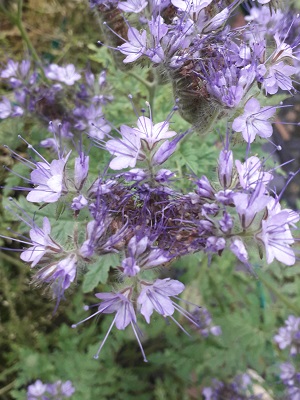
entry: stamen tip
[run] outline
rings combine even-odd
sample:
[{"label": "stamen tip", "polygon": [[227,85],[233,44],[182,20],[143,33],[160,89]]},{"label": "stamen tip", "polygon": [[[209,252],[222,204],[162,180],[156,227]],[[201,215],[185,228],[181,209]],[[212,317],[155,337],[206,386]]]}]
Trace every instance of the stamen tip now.
[{"label": "stamen tip", "polygon": [[97,360],[99,357],[97,354],[92,357]]},{"label": "stamen tip", "polygon": [[277,146],[276,147],[277,151],[281,151],[282,149],[283,148],[279,145]]},{"label": "stamen tip", "polygon": [[71,328],[75,329],[73,328],[77,328],[77,324],[73,324],[72,323]]},{"label": "stamen tip", "polygon": [[86,306],[83,306],[83,310],[88,311],[89,310],[89,306],[88,305],[84,305]]}]

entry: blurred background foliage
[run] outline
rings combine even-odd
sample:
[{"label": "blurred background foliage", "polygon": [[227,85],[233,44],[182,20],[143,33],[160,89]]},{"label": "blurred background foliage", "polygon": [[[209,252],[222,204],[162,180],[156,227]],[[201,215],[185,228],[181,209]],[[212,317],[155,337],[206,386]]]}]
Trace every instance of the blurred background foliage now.
[{"label": "blurred background foliage", "polygon": [[[72,398],[79,400],[110,399],[169,400],[202,399],[201,391],[215,377],[226,382],[238,374],[253,370],[261,379],[260,385],[266,388],[270,399],[283,399],[283,388],[280,383],[278,364],[289,359],[287,352],[277,350],[272,338],[289,314],[300,315],[300,266],[283,267],[275,263],[268,267],[262,265],[258,257],[254,275],[236,263],[234,257],[228,253],[220,257],[214,256],[209,266],[206,256],[198,254],[180,259],[170,267],[174,278],[179,277],[186,285],[186,300],[207,308],[212,315],[213,323],[221,327],[223,334],[217,337],[211,335],[205,339],[195,328],[184,323],[191,335],[190,339],[173,324],[168,325],[157,315],[150,325],[140,324],[144,333],[143,345],[150,363],[144,364],[131,329],[111,333],[98,361],[92,357],[111,322],[110,316],[82,325],[75,331],[70,326],[87,316],[81,306],[94,303],[93,291],[107,291],[105,284],[110,275],[110,266],[119,260],[108,260],[99,273],[89,272],[84,277],[79,276],[77,284],[61,303],[57,312],[53,314],[55,303],[47,294],[45,287],[35,287],[31,283],[31,272],[18,258],[18,253],[0,251],[0,399],[25,399],[27,386],[37,379],[47,382],[71,380],[77,390]],[[134,75],[116,70],[109,51],[96,43],[102,37],[97,23],[85,0],[26,0],[23,5],[23,23],[34,47],[44,63],[73,63],[80,69],[90,67],[95,74],[106,68],[114,100],[106,109],[106,117],[116,126],[135,123],[136,117],[127,96],[131,93],[137,108],[143,107],[149,93]],[[177,171],[177,185],[188,191],[189,179],[182,179],[185,174],[206,174],[213,179],[216,175],[216,160],[221,143],[220,136],[227,127],[218,123],[214,133],[206,136],[191,135],[180,146],[178,151],[169,162],[169,167]],[[46,136],[47,126],[24,118],[3,120],[0,124],[0,141],[25,156],[25,145],[17,138],[20,133],[36,146]],[[0,59],[3,66],[9,58],[19,60],[28,57],[28,50],[18,30],[4,14],[0,12]],[[19,178],[3,170],[0,174],[0,185],[6,184],[8,189],[2,189],[0,211],[0,234],[6,234],[6,228],[19,229],[16,222],[3,208],[11,195],[17,198],[22,207],[30,213],[30,204],[26,203],[23,194],[9,189],[18,183]],[[154,107],[154,119],[158,122],[165,118],[173,106],[171,88],[167,85],[157,88]],[[108,162],[107,156],[99,149],[92,149],[92,169],[96,175]],[[23,173],[23,166],[15,165],[6,148],[0,147],[0,163]],[[53,221],[56,234],[68,235],[68,226],[65,220],[58,217]],[[176,114],[172,120],[176,131],[183,131],[189,126]],[[151,72],[145,67],[136,71],[140,78],[151,78]],[[233,149],[242,158],[244,151],[238,143]],[[15,1],[0,0],[4,4],[16,7]],[[259,140],[253,152],[262,153]],[[13,242],[5,242],[5,246],[18,247]],[[6,94],[6,88],[0,85],[0,94]],[[36,215],[37,219],[44,215],[42,211]],[[253,247],[253,254],[259,252]]]}]

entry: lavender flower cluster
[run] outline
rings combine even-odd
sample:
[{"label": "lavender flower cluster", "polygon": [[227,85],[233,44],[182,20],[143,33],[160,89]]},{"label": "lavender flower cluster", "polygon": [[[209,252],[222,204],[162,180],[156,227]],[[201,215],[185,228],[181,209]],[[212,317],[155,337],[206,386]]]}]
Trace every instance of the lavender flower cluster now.
[{"label": "lavender flower cluster", "polygon": [[202,392],[205,400],[221,400],[225,399],[236,400],[259,400],[263,399],[263,393],[257,394],[251,394],[251,390],[253,383],[251,378],[249,374],[244,373],[236,376],[231,382],[225,383],[216,379],[213,380],[211,386],[204,388]]},{"label": "lavender flower cluster", "polygon": [[52,135],[40,143],[44,147],[55,149],[64,141],[77,140],[84,133],[93,138],[101,139],[112,130],[104,117],[103,108],[107,103],[113,100],[107,83],[105,70],[96,76],[87,68],[83,76],[78,72],[73,64],[62,66],[54,64],[40,68],[33,65],[29,59],[19,62],[8,60],[7,65],[0,70],[0,77],[9,90],[13,91],[14,101],[4,96],[0,102],[0,119],[19,117],[35,118],[48,125],[50,121],[49,130]]},{"label": "lavender flower cluster", "polygon": [[[155,122],[150,105],[138,115],[135,126],[122,125],[112,133],[112,124],[103,119],[101,106],[111,98],[99,94],[106,82],[103,73],[97,79],[90,72],[85,75],[85,82],[76,93],[76,106],[68,121],[75,129],[88,133],[93,145],[109,153],[111,157],[108,168],[95,179],[90,172],[90,147],[74,139],[75,150],[70,151],[58,145],[56,123],[51,123],[57,157],[50,162],[24,139],[32,155],[26,159],[11,150],[12,155],[31,171],[29,179],[24,177],[26,186],[13,188],[28,192],[26,201],[44,206],[57,203],[57,208],[73,215],[73,231],[58,239],[52,234],[51,219],[45,216],[41,226],[12,199],[8,210],[29,227],[29,238],[20,235],[14,239],[22,245],[21,259],[36,269],[35,282],[48,284],[58,304],[88,266],[100,265],[105,256],[118,255],[120,261],[114,266],[116,290],[95,294],[99,302],[85,309],[96,307],[96,311],[73,327],[101,314],[113,314],[113,320],[95,356],[97,358],[113,326],[122,331],[130,324],[146,362],[137,319],[142,318],[149,324],[154,312],[173,322],[188,334],[178,318],[173,317],[176,311],[204,335],[221,333],[220,327],[212,327],[211,320],[194,305],[178,297],[186,288],[180,280],[159,277],[160,270],[185,255],[203,251],[210,258],[229,251],[251,271],[256,255],[248,252],[254,245],[269,264],[276,260],[290,266],[296,262],[293,233],[300,214],[279,204],[282,193],[276,194],[271,185],[275,169],[268,169],[266,161],[250,154],[250,146],[256,136],[267,138],[272,134],[271,118],[277,108],[262,107],[254,95],[261,90],[271,96],[280,89],[292,92],[292,76],[298,69],[290,65],[296,58],[299,41],[289,44],[285,40],[295,20],[288,24],[278,24],[274,35],[276,46],[270,51],[266,45],[268,30],[260,26],[253,13],[251,23],[239,29],[232,29],[224,24],[240,1],[215,2],[211,0],[187,1],[128,0],[124,2],[112,1],[93,1],[92,6],[108,19],[104,30],[109,29],[109,40],[120,38],[125,42],[114,49],[126,55],[124,64],[132,63],[143,57],[153,64],[162,79],[167,78],[172,82],[176,106],[163,122]],[[171,118],[176,110],[198,130],[206,131],[218,117],[228,117],[229,124],[217,162],[217,177],[190,175],[190,191],[178,190],[176,171],[167,169],[165,164],[191,131],[180,133],[170,129]],[[2,118],[19,114],[37,100],[42,89],[28,62],[16,63],[11,60],[1,74],[15,89],[19,106],[15,112],[7,99],[2,100]],[[46,78],[59,82],[50,88],[54,105],[64,83],[66,88],[74,85],[81,77],[72,64],[65,67],[50,65],[45,71]],[[234,159],[232,148],[232,131],[241,132],[248,145],[244,160]],[[139,30],[127,22],[126,15],[133,12],[139,15]],[[117,29],[108,25],[117,20],[122,23]],[[60,130],[69,132],[67,125],[60,125]],[[270,9],[270,21],[276,12]],[[86,97],[91,105],[84,103]]]},{"label": "lavender flower cluster", "polygon": [[27,391],[27,400],[61,400],[71,398],[75,391],[71,381],[61,382],[63,381],[58,381],[54,383],[48,383],[44,384],[42,381],[38,380],[36,382],[28,386]]},{"label": "lavender flower cluster", "polygon": [[278,332],[274,337],[274,341],[277,343],[280,350],[288,349],[292,359],[289,361],[280,364],[280,378],[282,382],[286,388],[287,395],[289,400],[298,400],[300,397],[300,365],[299,361],[300,347],[300,318],[290,315],[285,322],[285,326],[280,328]]},{"label": "lavender flower cluster", "polygon": [[[242,0],[221,1],[205,0],[190,1],[176,0],[148,0],[106,1],[91,1],[92,8],[98,13],[108,45],[126,56],[123,61],[129,69],[130,64],[138,60],[144,63],[149,63],[155,68],[160,82],[170,81],[173,87],[174,97],[178,102],[179,111],[182,117],[192,124],[195,129],[203,133],[208,131],[216,119],[225,116],[233,122],[232,127],[234,131],[241,132],[245,140],[251,144],[257,135],[266,138],[272,135],[272,129],[267,120],[276,112],[272,107],[261,107],[257,99],[251,98],[261,91],[268,95],[275,95],[279,90],[293,92],[292,75],[297,73],[298,62],[297,54],[299,47],[299,19],[293,13],[277,10],[275,1],[262,1],[258,3],[269,5],[251,8],[248,25],[233,29],[225,23]],[[132,14],[139,16],[138,23],[134,27],[131,21]],[[270,46],[270,37],[275,38],[275,46]],[[245,106],[244,112],[239,118],[235,117]]]}]

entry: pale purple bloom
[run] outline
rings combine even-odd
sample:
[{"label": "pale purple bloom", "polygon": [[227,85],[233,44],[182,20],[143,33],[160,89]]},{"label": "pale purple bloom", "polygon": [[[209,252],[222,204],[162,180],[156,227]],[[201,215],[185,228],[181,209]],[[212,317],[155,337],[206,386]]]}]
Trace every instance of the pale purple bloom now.
[{"label": "pale purple bloom", "polygon": [[233,154],[231,150],[227,150],[225,149],[220,152],[218,163],[218,176],[220,184],[225,188],[229,187],[231,184],[232,179],[233,163]]},{"label": "pale purple bloom", "polygon": [[97,293],[95,296],[103,302],[96,304],[98,307],[98,311],[97,311],[89,317],[82,321],[71,326],[75,328],[80,324],[93,317],[102,313],[105,314],[109,314],[116,313],[113,320],[108,331],[105,336],[94,358],[98,358],[103,346],[105,343],[112,328],[113,328],[114,324],[118,330],[124,330],[130,323],[140,347],[145,363],[147,360],[135,327],[137,321],[134,309],[131,300],[132,290],[133,289],[129,287],[122,290],[122,292],[114,293]]},{"label": "pale purple bloom", "polygon": [[151,162],[153,166],[156,165],[160,165],[164,163],[175,151],[179,142],[187,133],[187,132],[176,137],[171,141],[167,140],[160,146],[152,158]]},{"label": "pale purple bloom", "polygon": [[143,170],[139,168],[134,168],[120,175],[123,177],[128,181],[134,181],[139,182],[143,180],[147,177],[147,173]]},{"label": "pale purple bloom", "polygon": [[41,228],[35,225],[33,227],[29,233],[31,241],[33,246],[30,247],[26,250],[21,253],[20,257],[23,261],[31,263],[31,267],[34,267],[42,258],[45,254],[58,253],[62,251],[61,247],[56,243],[53,240],[50,236],[51,230],[51,226],[49,221],[47,217],[44,217],[43,222],[43,227]]},{"label": "pale purple bloom", "polygon": [[8,78],[15,77],[17,76],[19,63],[14,61],[10,59],[11,60],[8,60],[6,68],[1,71],[1,73],[0,77],[3,78],[7,79]]},{"label": "pale purple bloom", "polygon": [[269,216],[261,222],[262,226],[262,230],[255,236],[263,242],[266,252],[267,263],[270,264],[275,258],[279,261],[286,265],[293,265],[295,262],[295,256],[294,252],[290,247],[294,242],[288,223],[289,215],[288,211],[284,210],[276,214]]},{"label": "pale purple bloom", "polygon": [[118,2],[118,8],[125,12],[127,12],[140,13],[146,6],[147,8],[148,1],[146,0],[128,0],[126,1],[122,1]]},{"label": "pale purple bloom", "polygon": [[75,126],[78,130],[87,130],[87,134],[91,137],[97,139],[102,139],[111,131],[111,127],[106,120],[103,115],[102,106],[92,104],[88,107],[77,107],[73,112],[77,119]]},{"label": "pale purple bloom", "polygon": [[239,238],[236,238],[232,240],[230,247],[230,249],[235,256],[242,262],[246,264],[248,263],[248,254],[244,244]]},{"label": "pale purple bloom", "polygon": [[67,192],[67,189],[65,181],[65,172],[66,164],[68,160],[70,153],[67,156],[58,160],[54,160],[49,164],[46,160],[43,162],[36,162],[36,169],[31,172],[31,183],[38,186],[30,191],[26,198],[29,202],[41,202],[52,203],[57,201],[61,196]]},{"label": "pale purple bloom", "polygon": [[27,400],[62,400],[70,397],[74,394],[75,390],[73,386],[71,381],[61,382],[63,381],[58,381],[54,383],[49,383],[45,384],[38,380],[33,384],[29,385],[27,389]]},{"label": "pale purple bloom", "polygon": [[300,353],[300,318],[290,315],[286,321],[284,327],[279,328],[278,334],[274,336],[274,340],[278,345],[281,350],[286,349],[284,348],[290,347],[290,354],[295,355]]},{"label": "pale purple bloom", "polygon": [[265,194],[265,189],[263,184],[260,181],[256,186],[252,194],[242,193],[237,193],[233,195],[233,201],[236,207],[236,209],[239,215],[241,224],[244,229],[248,228],[252,223],[256,215],[265,208],[270,201],[271,197]]},{"label": "pale purple bloom", "polygon": [[12,113],[12,109],[11,102],[5,97],[3,97],[1,102],[0,103],[0,119],[4,119],[8,118],[11,114]]},{"label": "pale purple bloom", "polygon": [[118,46],[118,50],[123,54],[127,55],[127,57],[122,62],[127,63],[135,61],[145,53],[146,49],[146,42],[147,34],[145,30],[143,30],[141,34],[136,28],[132,27],[131,26],[128,30],[128,42],[127,42],[120,46]]},{"label": "pale purple bloom", "polygon": [[57,262],[48,265],[39,270],[36,276],[36,280],[48,283],[53,283],[52,287],[55,295],[57,298],[61,298],[64,291],[69,288],[70,284],[75,280],[77,269],[77,258],[76,254],[72,253],[71,254]]},{"label": "pale purple bloom", "polygon": [[230,232],[233,227],[233,220],[231,216],[226,212],[224,212],[223,215],[222,219],[220,219],[219,224],[221,230],[225,233]]},{"label": "pale purple bloom", "polygon": [[172,137],[176,135],[176,131],[169,131],[169,124],[165,121],[158,123],[154,125],[152,120],[149,118],[144,116],[140,116],[137,122],[137,128],[132,129],[136,135],[146,142],[150,149],[152,149],[156,143],[162,140]]},{"label": "pale purple bloom", "polygon": [[280,377],[282,381],[286,384],[293,384],[293,379],[296,372],[295,367],[290,362],[287,362],[280,364],[280,371],[281,369]]},{"label": "pale purple bloom", "polygon": [[79,156],[75,158],[74,175],[74,181],[76,189],[79,190],[81,189],[85,181],[88,174],[89,168],[89,156],[87,156],[83,153],[82,152]]},{"label": "pale purple bloom", "polygon": [[82,209],[88,205],[88,201],[84,196],[80,194],[79,196],[73,198],[71,206],[71,209],[78,211]]},{"label": "pale purple bloom", "polygon": [[152,247],[148,237],[146,236],[139,237],[135,234],[130,240],[127,247],[126,253],[128,257],[124,259],[122,263],[123,273],[128,276],[133,276],[137,274],[141,269],[147,269],[154,268],[167,262],[170,261],[171,257],[167,252],[163,250],[156,247]]},{"label": "pale purple bloom", "polygon": [[186,12],[190,14],[191,17],[194,14],[198,15],[197,14],[206,7],[213,1],[211,0],[171,0],[172,4],[179,9]]},{"label": "pale purple bloom", "polygon": [[265,107],[261,108],[258,100],[252,97],[246,104],[244,108],[244,113],[233,121],[232,129],[237,132],[241,132],[245,141],[252,143],[257,135],[263,138],[266,138],[271,136],[273,132],[272,124],[267,120],[274,115],[276,111],[276,107]]},{"label": "pale purple bloom", "polygon": [[196,192],[202,197],[214,199],[214,190],[211,185],[207,177],[205,176],[203,176],[195,182],[197,186]]},{"label": "pale purple bloom", "polygon": [[273,175],[269,172],[265,172],[263,171],[261,162],[259,158],[255,156],[250,156],[252,157],[247,158],[243,164],[238,160],[235,161],[236,168],[239,176],[239,180],[240,184],[243,189],[254,189],[258,183],[262,183],[262,184],[266,185],[273,179]]},{"label": "pale purple bloom", "polygon": [[145,157],[144,153],[141,150],[141,139],[134,133],[133,129],[123,124],[120,128],[120,132],[123,138],[119,139],[111,139],[106,142],[106,149],[115,157],[110,163],[110,168],[117,170],[123,169],[129,167],[133,168],[136,164],[137,160],[143,160]]},{"label": "pale purple bloom", "polygon": [[265,90],[266,94],[275,94],[280,89],[290,91],[293,87],[292,80],[290,76],[295,74],[298,70],[294,67],[289,65],[284,64],[281,60],[280,62],[270,66],[266,73],[263,77],[262,88]]},{"label": "pale purple bloom", "polygon": [[156,174],[155,179],[157,182],[162,183],[169,182],[171,177],[172,178],[175,174],[175,173],[169,170],[165,169],[160,169]]},{"label": "pale purple bloom", "polygon": [[158,279],[152,284],[144,282],[141,283],[141,291],[139,296],[136,302],[141,306],[140,310],[141,314],[146,318],[147,323],[150,323],[150,318],[154,310],[160,314],[165,317],[172,316],[175,310],[178,306],[170,298],[171,296],[175,296],[179,294],[184,290],[185,286],[179,281],[168,278],[162,280]]},{"label": "pale purple bloom", "polygon": [[28,386],[27,391],[27,400],[36,400],[40,398],[47,390],[47,385],[42,383],[42,381],[38,380],[36,382]]},{"label": "pale purple bloom", "polygon": [[206,243],[206,250],[207,252],[216,253],[222,252],[222,251],[225,247],[226,243],[225,239],[221,237],[211,236],[207,238]]},{"label": "pale purple bloom", "polygon": [[71,86],[82,77],[81,76],[78,72],[77,73],[75,67],[73,64],[69,64],[65,67],[61,67],[55,64],[52,64],[46,69],[45,74],[48,79],[55,80],[62,82],[69,86]]},{"label": "pale purple bloom", "polygon": [[197,307],[197,308],[193,313],[194,318],[197,322],[197,329],[202,336],[206,338],[211,334],[214,336],[219,336],[222,334],[222,330],[220,326],[213,325],[213,322],[212,317],[209,311],[204,307]]},{"label": "pale purple bloom", "polygon": [[127,257],[129,258],[125,258],[122,262],[122,268],[124,269],[123,271],[126,276],[134,276],[139,273],[140,269],[140,267],[138,266],[134,257]]},{"label": "pale purple bloom", "polygon": [[12,106],[11,102],[5,97],[2,97],[2,101],[0,103],[0,119],[5,119],[9,117],[15,117],[22,116],[24,112],[22,108],[16,105]]}]

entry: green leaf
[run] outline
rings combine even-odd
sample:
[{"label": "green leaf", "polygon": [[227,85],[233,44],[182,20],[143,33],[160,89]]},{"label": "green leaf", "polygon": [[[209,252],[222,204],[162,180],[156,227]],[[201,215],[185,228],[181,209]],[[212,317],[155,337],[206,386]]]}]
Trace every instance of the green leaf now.
[{"label": "green leaf", "polygon": [[116,254],[110,254],[103,256],[94,263],[88,266],[88,272],[85,274],[82,289],[84,293],[90,292],[100,283],[106,283],[108,276],[109,271],[111,267],[116,267],[119,263],[119,256]]}]

